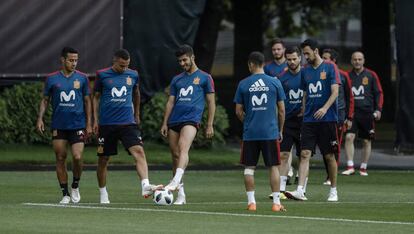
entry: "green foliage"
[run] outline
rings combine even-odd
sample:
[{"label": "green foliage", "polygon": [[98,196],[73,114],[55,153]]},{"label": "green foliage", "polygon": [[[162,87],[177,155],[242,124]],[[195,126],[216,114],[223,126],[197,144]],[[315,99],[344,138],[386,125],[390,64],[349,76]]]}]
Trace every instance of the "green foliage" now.
[{"label": "green foliage", "polygon": [[[0,142],[7,143],[45,143],[51,140],[50,131],[46,130],[44,135],[37,134],[36,125],[38,109],[39,104],[42,97],[41,93],[42,89],[42,83],[29,83],[31,84],[22,83],[6,89],[0,94],[0,123],[1,121],[0,130],[1,131],[0,138]],[[50,126],[51,108],[49,108],[44,119],[46,127]]]},{"label": "green foliage", "polygon": [[[143,115],[142,120],[142,126],[144,139],[152,141],[161,142],[167,142],[166,139],[161,136],[160,131],[161,126],[162,122],[166,103],[168,98],[166,94],[161,92],[155,94],[149,102],[143,105],[142,112]],[[215,113],[214,124],[214,128],[215,134],[212,140],[206,139],[205,134],[205,129],[207,122],[207,106],[203,114],[201,126],[195,139],[192,145],[196,148],[207,148],[211,147],[215,145],[221,145],[225,143],[225,137],[227,133],[229,126],[228,116],[223,106],[217,104]]]}]

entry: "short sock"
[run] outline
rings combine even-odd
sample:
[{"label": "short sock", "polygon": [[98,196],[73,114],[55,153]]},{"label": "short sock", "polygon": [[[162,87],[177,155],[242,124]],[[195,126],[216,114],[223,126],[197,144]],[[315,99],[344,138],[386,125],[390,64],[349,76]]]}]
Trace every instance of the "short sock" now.
[{"label": "short sock", "polygon": [[79,183],[80,179],[81,178],[73,177],[73,181],[71,187],[75,189],[79,187]]},{"label": "short sock", "polygon": [[367,169],[367,163],[361,163],[360,168],[363,169]]},{"label": "short sock", "polygon": [[284,191],[286,190],[287,176],[280,176],[280,191]]},{"label": "short sock", "polygon": [[175,181],[178,185],[182,179],[183,173],[184,175],[184,170],[181,168],[177,168],[176,171],[175,176],[174,174],[173,181]]},{"label": "short sock", "polygon": [[248,191],[246,192],[248,199],[248,204],[255,203],[256,203],[255,198],[255,191]]},{"label": "short sock", "polygon": [[106,185],[105,187],[99,188],[100,194],[106,194],[107,192]]},{"label": "short sock", "polygon": [[181,196],[185,196],[184,188],[184,184],[182,182],[181,185],[178,191],[178,195]]},{"label": "short sock", "polygon": [[149,181],[149,179],[142,179],[141,182],[142,189],[143,188],[148,185],[150,184]]},{"label": "short sock", "polygon": [[353,168],[354,166],[353,160],[348,160],[347,163],[348,168]]},{"label": "short sock", "polygon": [[280,204],[280,200],[279,195],[280,197],[280,192],[274,192],[272,193],[273,197],[273,203],[276,204]]},{"label": "short sock", "polygon": [[68,189],[68,184],[66,183],[62,183],[64,184],[60,184],[60,186],[62,193],[63,196],[70,196]]}]

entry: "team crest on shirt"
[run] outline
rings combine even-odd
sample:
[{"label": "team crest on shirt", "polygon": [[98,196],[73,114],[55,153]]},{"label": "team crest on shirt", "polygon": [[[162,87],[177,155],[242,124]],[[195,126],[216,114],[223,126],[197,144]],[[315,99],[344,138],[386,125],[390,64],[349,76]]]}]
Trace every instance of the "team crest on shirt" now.
[{"label": "team crest on shirt", "polygon": [[362,82],[363,85],[368,85],[368,77],[364,76],[366,77],[363,77]]},{"label": "team crest on shirt", "polygon": [[201,78],[198,77],[194,78],[193,83],[193,84],[198,85],[200,83],[200,79]]},{"label": "team crest on shirt", "polygon": [[127,86],[128,85],[132,85],[132,79],[128,76],[126,79]]},{"label": "team crest on shirt", "polygon": [[74,89],[79,89],[80,88],[80,84],[79,80],[75,80],[74,83]]},{"label": "team crest on shirt", "polygon": [[326,78],[326,72],[324,71],[323,70],[320,74],[320,78],[321,80],[325,80]]}]

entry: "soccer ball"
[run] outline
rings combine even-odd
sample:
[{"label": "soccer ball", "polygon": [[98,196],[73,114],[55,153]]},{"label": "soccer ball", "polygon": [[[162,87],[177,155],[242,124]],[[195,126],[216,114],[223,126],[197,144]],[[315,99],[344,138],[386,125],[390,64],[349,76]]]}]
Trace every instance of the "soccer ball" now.
[{"label": "soccer ball", "polygon": [[159,190],[154,191],[153,200],[157,205],[171,205],[173,202],[173,194],[171,191],[163,189]]}]

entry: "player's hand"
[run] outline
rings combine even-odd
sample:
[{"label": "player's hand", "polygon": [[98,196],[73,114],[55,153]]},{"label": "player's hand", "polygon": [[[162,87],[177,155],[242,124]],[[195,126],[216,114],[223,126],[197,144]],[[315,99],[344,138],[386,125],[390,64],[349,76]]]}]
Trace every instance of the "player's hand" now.
[{"label": "player's hand", "polygon": [[93,129],[91,125],[89,123],[86,127],[86,135],[88,139],[92,134],[93,132]]},{"label": "player's hand", "polygon": [[213,137],[214,135],[214,130],[213,126],[211,126],[207,125],[206,132],[206,137],[209,139]]},{"label": "player's hand", "polygon": [[323,118],[327,111],[325,108],[320,108],[319,110],[315,112],[313,116],[314,116],[314,118],[318,120]]},{"label": "player's hand", "polygon": [[381,119],[381,112],[377,110],[373,113],[373,115],[375,120],[378,121]]},{"label": "player's hand", "polygon": [[168,135],[168,126],[165,124],[163,124],[161,128],[160,132],[163,137],[167,137]]},{"label": "player's hand", "polygon": [[350,130],[352,127],[352,121],[347,119],[346,119],[344,123],[347,130]]},{"label": "player's hand", "polygon": [[42,119],[40,117],[37,121],[37,122],[36,126],[38,131],[42,134],[43,134],[44,130],[44,123]]},{"label": "player's hand", "polygon": [[97,122],[94,122],[93,127],[93,133],[98,136],[99,134],[99,126]]}]

